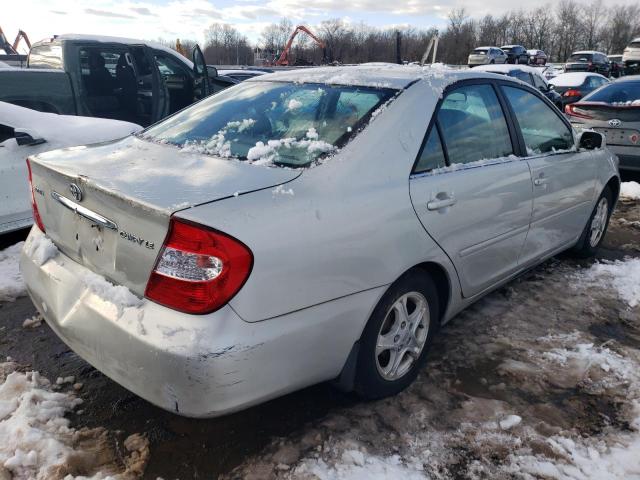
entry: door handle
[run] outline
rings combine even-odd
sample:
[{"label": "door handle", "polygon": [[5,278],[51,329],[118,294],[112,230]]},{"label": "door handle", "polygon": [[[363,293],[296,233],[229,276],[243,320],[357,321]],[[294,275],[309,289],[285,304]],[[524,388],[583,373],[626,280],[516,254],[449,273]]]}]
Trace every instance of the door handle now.
[{"label": "door handle", "polygon": [[441,193],[435,198],[437,199],[432,200],[427,203],[427,209],[431,211],[441,209],[455,205],[457,201],[452,194],[443,198],[442,196],[448,194]]},{"label": "door handle", "polygon": [[548,179],[544,177],[541,177],[534,179],[534,185],[539,186],[545,185],[548,183]]}]

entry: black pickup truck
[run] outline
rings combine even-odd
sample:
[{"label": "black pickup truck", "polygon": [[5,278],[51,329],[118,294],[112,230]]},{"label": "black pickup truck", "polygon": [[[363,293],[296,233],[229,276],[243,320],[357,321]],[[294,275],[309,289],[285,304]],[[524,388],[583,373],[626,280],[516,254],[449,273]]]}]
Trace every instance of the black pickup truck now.
[{"label": "black pickup truck", "polygon": [[0,69],[0,100],[40,111],[70,115],[79,115],[123,120],[147,126],[197,101],[230,85],[229,81],[217,76],[215,69],[207,68],[202,52],[197,45],[193,51],[193,61],[162,45],[152,42],[122,38],[85,35],[61,35],[33,44],[29,54],[26,68],[10,69]]}]

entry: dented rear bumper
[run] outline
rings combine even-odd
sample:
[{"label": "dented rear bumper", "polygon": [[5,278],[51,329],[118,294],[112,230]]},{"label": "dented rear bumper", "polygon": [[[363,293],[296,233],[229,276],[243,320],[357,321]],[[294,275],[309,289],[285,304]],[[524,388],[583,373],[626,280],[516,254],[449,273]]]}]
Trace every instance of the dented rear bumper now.
[{"label": "dented rear bumper", "polygon": [[[20,264],[29,294],[50,327],[67,345],[88,362],[118,383],[155,405],[182,415],[194,417],[213,417],[239,410],[294,390],[338,376],[354,342],[359,336],[363,321],[353,320],[365,319],[381,292],[376,289],[267,321],[252,323],[243,321],[229,305],[209,315],[189,315],[172,310],[144,299],[139,306],[119,308],[102,293],[97,293],[82,280],[90,270],[60,253],[40,265],[23,251]],[[34,226],[27,240],[27,245],[43,234]],[[342,335],[333,335],[338,327]]]}]

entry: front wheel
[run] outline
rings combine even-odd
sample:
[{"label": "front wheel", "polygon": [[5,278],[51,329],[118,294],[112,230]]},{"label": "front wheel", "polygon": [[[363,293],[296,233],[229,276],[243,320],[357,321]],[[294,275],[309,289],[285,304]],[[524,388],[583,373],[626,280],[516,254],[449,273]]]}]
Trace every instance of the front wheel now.
[{"label": "front wheel", "polygon": [[431,343],[439,324],[439,307],[436,287],[429,276],[418,271],[410,271],[394,283],[381,299],[373,312],[361,337],[356,371],[355,390],[361,396],[368,399],[375,399],[397,394],[413,382],[424,362]]},{"label": "front wheel", "polygon": [[573,250],[576,256],[584,258],[594,256],[603,240],[607,230],[613,206],[613,194],[607,185],[599,198],[580,238]]}]

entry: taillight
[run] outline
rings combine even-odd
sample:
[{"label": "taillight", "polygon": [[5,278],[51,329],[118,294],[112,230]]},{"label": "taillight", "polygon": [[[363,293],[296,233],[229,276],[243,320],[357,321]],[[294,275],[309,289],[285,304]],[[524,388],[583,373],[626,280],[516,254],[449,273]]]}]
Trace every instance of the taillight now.
[{"label": "taillight", "polygon": [[148,299],[173,309],[192,314],[203,314],[213,312],[227,303],[241,288],[249,276],[253,263],[253,255],[249,248],[238,240],[223,233],[207,227],[178,219],[172,217],[168,234],[146,288],[145,295]]},{"label": "taillight", "polygon": [[29,158],[27,158],[26,161],[28,169],[28,177],[31,196],[32,215],[37,226],[44,234],[45,228],[41,219],[35,199],[33,183],[32,182],[32,173]]},{"label": "taillight", "polygon": [[581,96],[582,94],[579,90],[575,89],[570,89],[566,91],[563,94],[564,97],[572,97]]},{"label": "taillight", "polygon": [[574,104],[570,104],[565,106],[565,112],[567,115],[581,118],[585,119],[589,119],[594,118],[590,115],[589,115],[587,111],[579,107],[579,105]]}]

